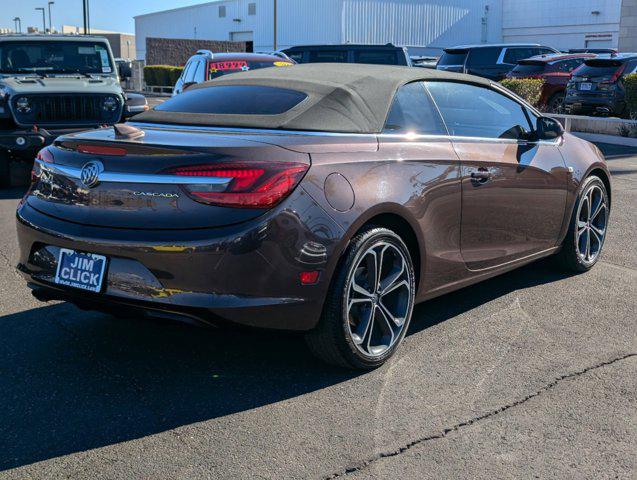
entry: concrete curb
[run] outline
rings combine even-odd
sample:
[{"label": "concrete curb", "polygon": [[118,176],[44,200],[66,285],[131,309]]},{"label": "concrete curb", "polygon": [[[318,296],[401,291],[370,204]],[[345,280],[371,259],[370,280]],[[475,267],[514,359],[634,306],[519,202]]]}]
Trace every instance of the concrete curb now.
[{"label": "concrete curb", "polygon": [[601,143],[624,146],[637,148],[637,138],[623,137],[615,135],[599,134],[588,133],[582,132],[571,132],[573,135],[593,143]]}]

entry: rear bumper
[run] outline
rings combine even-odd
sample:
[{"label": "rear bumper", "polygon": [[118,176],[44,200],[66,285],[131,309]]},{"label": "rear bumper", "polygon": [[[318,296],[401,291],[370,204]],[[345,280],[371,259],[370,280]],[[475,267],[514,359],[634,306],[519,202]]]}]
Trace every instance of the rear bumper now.
[{"label": "rear bumper", "polygon": [[[302,189],[298,189],[283,205],[261,218],[236,226],[212,229],[184,230],[134,230],[88,227],[56,219],[42,213],[25,203],[17,211],[17,230],[20,249],[19,271],[25,276],[36,297],[45,300],[57,299],[70,301],[82,307],[105,311],[123,308],[210,323],[222,321],[258,327],[291,330],[310,330],[318,322],[329,283],[328,265],[344,233]],[[59,248],[68,248],[107,256],[109,260],[102,293],[94,294],[54,284]],[[301,271],[321,270],[320,281],[315,285],[301,285],[299,279]]]},{"label": "rear bumper", "polygon": [[599,111],[599,109],[608,109],[610,113],[614,113],[619,114],[623,113],[626,107],[626,103],[624,99],[616,97],[589,96],[571,95],[567,95],[565,99],[565,106],[574,112],[592,112]]}]

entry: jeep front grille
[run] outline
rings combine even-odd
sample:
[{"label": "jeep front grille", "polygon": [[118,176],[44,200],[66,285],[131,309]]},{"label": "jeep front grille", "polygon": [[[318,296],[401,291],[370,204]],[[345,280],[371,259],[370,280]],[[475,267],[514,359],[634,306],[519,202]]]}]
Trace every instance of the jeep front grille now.
[{"label": "jeep front grille", "polygon": [[24,95],[18,97],[26,97],[31,108],[30,112],[21,112],[14,106],[13,111],[17,123],[27,125],[96,125],[117,122],[121,113],[121,107],[115,112],[107,112],[102,109],[103,95]]}]

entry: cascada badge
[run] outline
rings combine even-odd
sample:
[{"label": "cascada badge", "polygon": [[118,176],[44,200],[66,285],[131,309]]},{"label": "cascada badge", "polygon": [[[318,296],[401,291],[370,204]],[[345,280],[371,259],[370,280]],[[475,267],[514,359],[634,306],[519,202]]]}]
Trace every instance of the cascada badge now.
[{"label": "cascada badge", "polygon": [[98,161],[90,161],[83,166],[80,173],[80,179],[83,185],[84,185],[88,188],[93,188],[99,184],[99,178],[100,174],[104,171],[104,167],[102,163]]}]

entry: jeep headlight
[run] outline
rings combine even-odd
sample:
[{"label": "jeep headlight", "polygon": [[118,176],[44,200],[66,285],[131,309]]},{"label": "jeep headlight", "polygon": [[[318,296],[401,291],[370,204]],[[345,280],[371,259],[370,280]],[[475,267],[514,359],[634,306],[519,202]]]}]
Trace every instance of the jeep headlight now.
[{"label": "jeep headlight", "polygon": [[109,112],[113,112],[117,110],[119,106],[119,103],[116,97],[112,96],[108,96],[103,99],[102,103],[102,107],[104,111]]},{"label": "jeep headlight", "polygon": [[19,97],[16,101],[15,106],[16,104],[16,108],[20,113],[25,114],[31,112],[32,108],[30,103],[27,97]]}]

